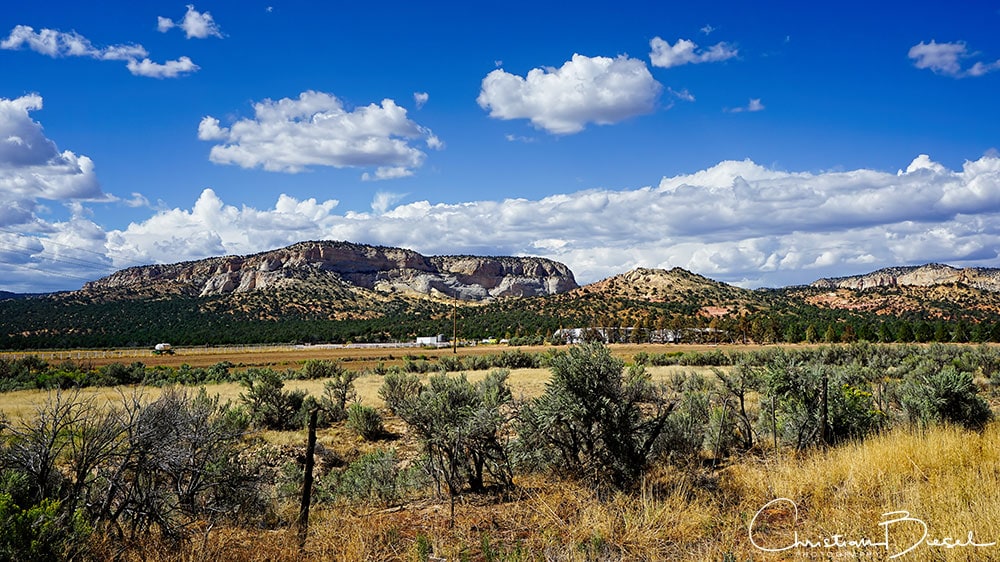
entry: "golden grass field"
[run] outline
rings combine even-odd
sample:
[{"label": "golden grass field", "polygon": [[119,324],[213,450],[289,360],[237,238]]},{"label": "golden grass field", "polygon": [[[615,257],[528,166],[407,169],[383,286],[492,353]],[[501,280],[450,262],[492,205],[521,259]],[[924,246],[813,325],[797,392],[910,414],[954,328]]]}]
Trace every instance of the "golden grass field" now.
[{"label": "golden grass field", "polygon": [[[0,393],[0,410],[11,420],[31,416],[35,409],[49,398],[50,390],[23,390],[4,393]],[[515,369],[510,372],[508,382],[515,397],[535,397],[542,393],[550,374],[547,369]],[[136,389],[151,400],[156,399],[164,389],[156,387],[117,388],[103,387],[89,387],[76,391],[81,399],[94,399],[100,404],[113,405],[120,402],[122,392],[129,393]],[[355,380],[355,386],[359,400],[364,404],[380,408],[384,406],[377,392],[382,383],[382,376],[366,373]],[[209,395],[218,395],[223,403],[230,399],[236,404],[244,387],[234,382],[204,385]],[[323,393],[324,380],[289,380],[285,382],[285,390],[304,390],[315,397]],[[664,380],[671,374],[678,372],[706,371],[706,368],[667,366],[663,367],[646,367],[654,380]],[[474,371],[465,375],[472,381],[483,379],[488,371]],[[418,375],[425,384],[431,374]]]},{"label": "golden grass field", "polygon": [[[648,475],[640,492],[603,499],[578,484],[533,476],[517,478],[517,489],[506,499],[466,496],[458,503],[454,527],[449,526],[448,505],[428,499],[388,509],[361,505],[326,506],[314,509],[305,552],[299,552],[294,531],[215,528],[177,553],[164,554],[149,545],[140,559],[154,561],[418,560],[418,544],[430,545],[436,560],[621,560],[764,561],[833,560],[979,561],[1000,560],[1000,435],[1000,425],[993,423],[982,434],[947,427],[921,432],[898,430],[859,443],[803,454],[745,458],[713,471],[658,466]],[[885,526],[891,532],[888,546],[870,544],[883,542]],[[942,545],[969,542],[981,544],[948,548]],[[763,506],[779,498],[788,499],[762,511]],[[847,541],[865,542],[870,546],[848,546]],[[783,552],[765,552],[760,548],[784,548]],[[840,540],[846,546],[823,548]]]},{"label": "golden grass field", "polygon": [[[94,350],[17,352],[0,352],[0,357],[11,358],[34,354],[47,361],[71,360],[85,366],[98,367],[112,363],[128,363],[139,361],[150,367],[162,366],[176,368],[181,366],[206,367],[228,361],[240,369],[259,367],[278,369],[299,369],[307,360],[338,360],[346,369],[362,371],[381,365],[387,367],[402,365],[407,357],[423,357],[432,362],[443,356],[454,354],[452,348],[357,348],[314,346],[242,346],[226,348],[175,348],[175,354],[155,355],[149,350],[120,349],[99,351]],[[47,391],[27,390],[0,394],[0,410],[10,419],[16,419],[32,413],[38,404],[47,399]],[[512,372],[509,381],[515,395],[536,396],[542,392],[549,373],[544,369],[521,369]],[[629,361],[638,352],[657,353],[727,349],[727,346],[689,345],[639,345],[621,344],[610,346],[615,355]],[[539,353],[558,348],[550,346],[525,346],[516,348],[484,345],[457,348],[458,356],[496,354],[518,350],[527,353]],[[359,377],[355,382],[359,398],[364,404],[381,407],[382,403],[377,394],[382,378],[373,375]],[[112,403],[120,401],[119,388],[88,388],[81,391],[81,397]],[[210,394],[218,394],[222,401],[229,400],[237,401],[242,388],[236,382],[207,385]],[[324,381],[289,380],[286,384],[286,390],[303,389],[316,396],[322,394]],[[684,369],[675,367],[648,368],[654,377]],[[140,390],[154,400],[162,390],[146,386]],[[471,380],[485,376],[485,372],[468,374]],[[752,349],[746,346],[732,346],[728,349]],[[429,375],[423,375],[424,383]]]}]

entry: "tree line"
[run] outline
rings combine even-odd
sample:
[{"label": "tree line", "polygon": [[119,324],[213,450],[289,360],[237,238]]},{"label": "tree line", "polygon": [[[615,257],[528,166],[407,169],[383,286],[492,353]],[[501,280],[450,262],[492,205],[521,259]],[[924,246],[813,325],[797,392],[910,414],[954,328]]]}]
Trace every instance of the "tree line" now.
[{"label": "tree line", "polygon": [[[696,294],[679,301],[655,302],[591,294],[572,299],[559,297],[545,298],[505,299],[472,308],[458,307],[456,319],[451,304],[429,300],[411,301],[398,300],[365,305],[355,302],[324,303],[317,295],[299,295],[314,302],[310,307],[291,307],[275,295],[251,295],[246,302],[229,303],[217,297],[207,298],[176,296],[167,299],[103,301],[82,298],[50,297],[0,301],[0,349],[147,347],[163,341],[189,346],[265,343],[326,343],[412,341],[414,337],[457,332],[460,340],[503,339],[524,343],[550,342],[559,328],[608,329],[608,342],[657,342],[664,331],[679,332],[682,341],[711,343],[886,342],[1000,342],[1000,316],[984,308],[941,309],[933,316],[918,309],[892,316],[860,311],[822,308],[781,296],[780,292],[762,292],[754,302],[726,304],[725,295]],[[705,303],[716,303],[733,311],[717,318],[703,313]]]}]

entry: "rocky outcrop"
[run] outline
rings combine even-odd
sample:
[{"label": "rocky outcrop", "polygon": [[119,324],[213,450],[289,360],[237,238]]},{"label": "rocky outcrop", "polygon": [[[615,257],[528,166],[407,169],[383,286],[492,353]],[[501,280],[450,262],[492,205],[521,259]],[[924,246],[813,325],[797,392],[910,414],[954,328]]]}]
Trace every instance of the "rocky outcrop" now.
[{"label": "rocky outcrop", "polygon": [[229,256],[175,264],[132,267],[85,285],[83,290],[148,289],[155,286],[161,292],[206,296],[247,292],[279,286],[305,279],[323,279],[387,293],[430,295],[474,301],[513,296],[517,297],[550,295],[578,288],[572,273],[564,264],[547,259],[530,257],[424,256],[412,250],[329,241],[301,242],[285,248],[247,256]]},{"label": "rocky outcrop", "polygon": [[848,289],[860,291],[879,288],[903,286],[929,287],[939,285],[957,284],[993,292],[1000,292],[1000,269],[988,268],[967,268],[961,269],[941,264],[928,264],[923,266],[886,268],[864,275],[845,277],[820,279],[812,283],[812,287],[827,289]]}]

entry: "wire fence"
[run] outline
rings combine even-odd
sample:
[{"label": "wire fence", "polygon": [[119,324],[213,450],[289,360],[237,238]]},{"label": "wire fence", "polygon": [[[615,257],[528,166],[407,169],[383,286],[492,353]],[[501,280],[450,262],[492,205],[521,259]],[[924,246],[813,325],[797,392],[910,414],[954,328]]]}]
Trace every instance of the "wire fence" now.
[{"label": "wire fence", "polygon": [[[153,348],[123,348],[119,349],[34,350],[30,351],[0,351],[0,357],[11,359],[18,359],[30,356],[34,356],[47,361],[56,361],[98,359],[114,359],[147,358],[155,355]],[[243,345],[239,346],[209,347],[195,347],[171,348],[174,355],[236,354],[240,353],[273,352],[292,351],[298,349],[295,345]]]}]

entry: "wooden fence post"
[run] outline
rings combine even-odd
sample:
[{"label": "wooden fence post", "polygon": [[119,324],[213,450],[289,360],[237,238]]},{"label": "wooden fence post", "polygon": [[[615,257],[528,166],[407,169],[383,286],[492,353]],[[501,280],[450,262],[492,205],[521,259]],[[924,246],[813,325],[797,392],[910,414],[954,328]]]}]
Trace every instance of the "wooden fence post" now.
[{"label": "wooden fence post", "polygon": [[776,421],[776,396],[772,395],[771,400],[772,411],[771,413],[772,431],[774,448],[776,455],[778,451],[778,437]]},{"label": "wooden fence post", "polygon": [[824,371],[822,379],[821,399],[820,438],[822,447],[825,448],[828,444],[827,421],[828,423],[828,380],[827,373]]},{"label": "wooden fence post", "polygon": [[314,458],[318,409],[313,407],[309,412],[307,447],[305,455],[303,480],[300,507],[297,523],[299,546],[300,550],[304,551],[308,532],[309,509],[310,509],[313,478]]}]

